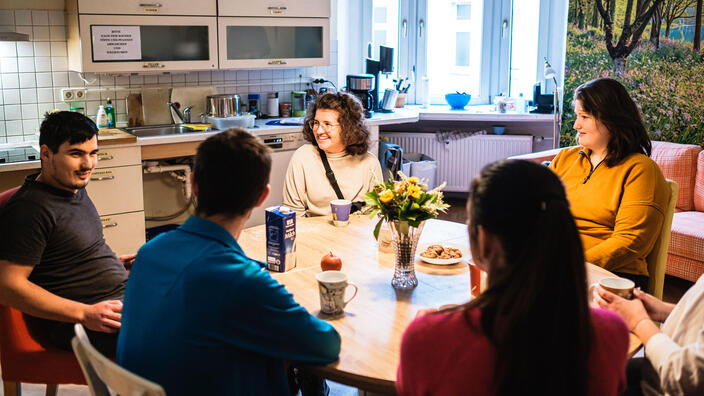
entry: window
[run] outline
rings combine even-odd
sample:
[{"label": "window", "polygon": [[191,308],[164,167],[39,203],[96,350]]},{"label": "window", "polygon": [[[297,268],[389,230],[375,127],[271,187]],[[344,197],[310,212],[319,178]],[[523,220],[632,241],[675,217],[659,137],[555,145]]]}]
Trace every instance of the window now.
[{"label": "window", "polygon": [[[564,45],[568,3],[560,0],[362,0],[361,6],[369,16],[362,23],[364,40],[373,46],[372,56],[378,59],[378,45],[385,45],[395,48],[396,77],[408,79],[412,86],[407,97],[408,103],[423,103],[427,93],[432,104],[445,104],[444,94],[457,91],[472,94],[471,104],[489,104],[495,95],[506,94],[516,97],[522,92],[526,99],[531,99],[533,85],[542,79],[542,60],[547,57],[560,75],[564,62]],[[423,81],[429,81],[427,88]]]}]

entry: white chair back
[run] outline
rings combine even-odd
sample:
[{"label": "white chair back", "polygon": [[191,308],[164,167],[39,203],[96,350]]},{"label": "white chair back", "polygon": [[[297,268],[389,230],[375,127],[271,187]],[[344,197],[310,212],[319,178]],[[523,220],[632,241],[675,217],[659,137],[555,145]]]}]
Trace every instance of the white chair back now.
[{"label": "white chair back", "polygon": [[83,371],[90,390],[93,396],[111,396],[110,390],[122,396],[165,396],[165,390],[159,385],[136,375],[121,367],[103,355],[92,346],[82,325],[77,323],[74,328],[76,335],[72,340],[72,346],[79,363]]}]

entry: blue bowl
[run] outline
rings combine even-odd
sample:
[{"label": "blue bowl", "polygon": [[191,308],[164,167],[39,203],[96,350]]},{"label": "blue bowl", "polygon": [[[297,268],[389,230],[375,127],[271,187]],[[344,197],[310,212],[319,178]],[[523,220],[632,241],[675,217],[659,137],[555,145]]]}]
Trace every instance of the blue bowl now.
[{"label": "blue bowl", "polygon": [[455,93],[450,93],[445,95],[445,99],[452,109],[460,110],[464,108],[469,102],[471,98],[471,94],[461,93],[463,94]]}]

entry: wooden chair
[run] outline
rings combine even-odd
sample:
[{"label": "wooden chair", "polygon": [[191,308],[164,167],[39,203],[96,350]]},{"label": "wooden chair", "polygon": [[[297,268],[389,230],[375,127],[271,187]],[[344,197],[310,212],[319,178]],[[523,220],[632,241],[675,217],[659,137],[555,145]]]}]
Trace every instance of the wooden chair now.
[{"label": "wooden chair", "polygon": [[76,335],[72,341],[72,346],[87,380],[92,396],[110,396],[110,390],[122,395],[141,396],[165,396],[165,390],[159,385],[136,375],[121,367],[103,355],[92,346],[82,325],[77,323],[74,328]]},{"label": "wooden chair", "polygon": [[[77,361],[73,354],[52,346],[45,340],[38,340],[29,331],[23,315],[20,311],[0,304],[0,366],[2,370],[2,377],[5,396],[21,395],[21,383],[32,383],[47,384],[46,395],[56,395],[58,388],[58,384],[86,384],[85,380]],[[20,187],[16,187],[0,194],[0,209],[19,188]]]},{"label": "wooden chair", "polygon": [[664,280],[667,262],[668,249],[670,240],[672,223],[674,212],[678,197],[679,187],[677,183],[668,179],[667,183],[670,188],[670,199],[666,209],[661,231],[655,244],[650,254],[645,258],[648,265],[649,279],[648,292],[659,299],[662,299],[664,284]]}]

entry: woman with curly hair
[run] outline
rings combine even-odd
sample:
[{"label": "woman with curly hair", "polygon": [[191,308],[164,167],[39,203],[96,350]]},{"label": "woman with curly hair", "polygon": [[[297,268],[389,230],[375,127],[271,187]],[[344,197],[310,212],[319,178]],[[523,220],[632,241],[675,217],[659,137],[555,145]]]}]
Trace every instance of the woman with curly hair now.
[{"label": "woman with curly hair", "polygon": [[[309,108],[304,122],[303,135],[309,143],[299,148],[292,157],[288,167],[284,183],[283,200],[285,205],[297,212],[309,216],[327,215],[331,212],[330,201],[337,199],[345,199],[355,202],[363,201],[364,194],[372,190],[376,180],[382,180],[380,163],[369,151],[369,133],[363,122],[364,118],[362,106],[354,96],[344,93],[327,93],[319,97]],[[330,179],[326,173],[326,160],[334,176]],[[333,180],[338,187],[336,192]]]}]

